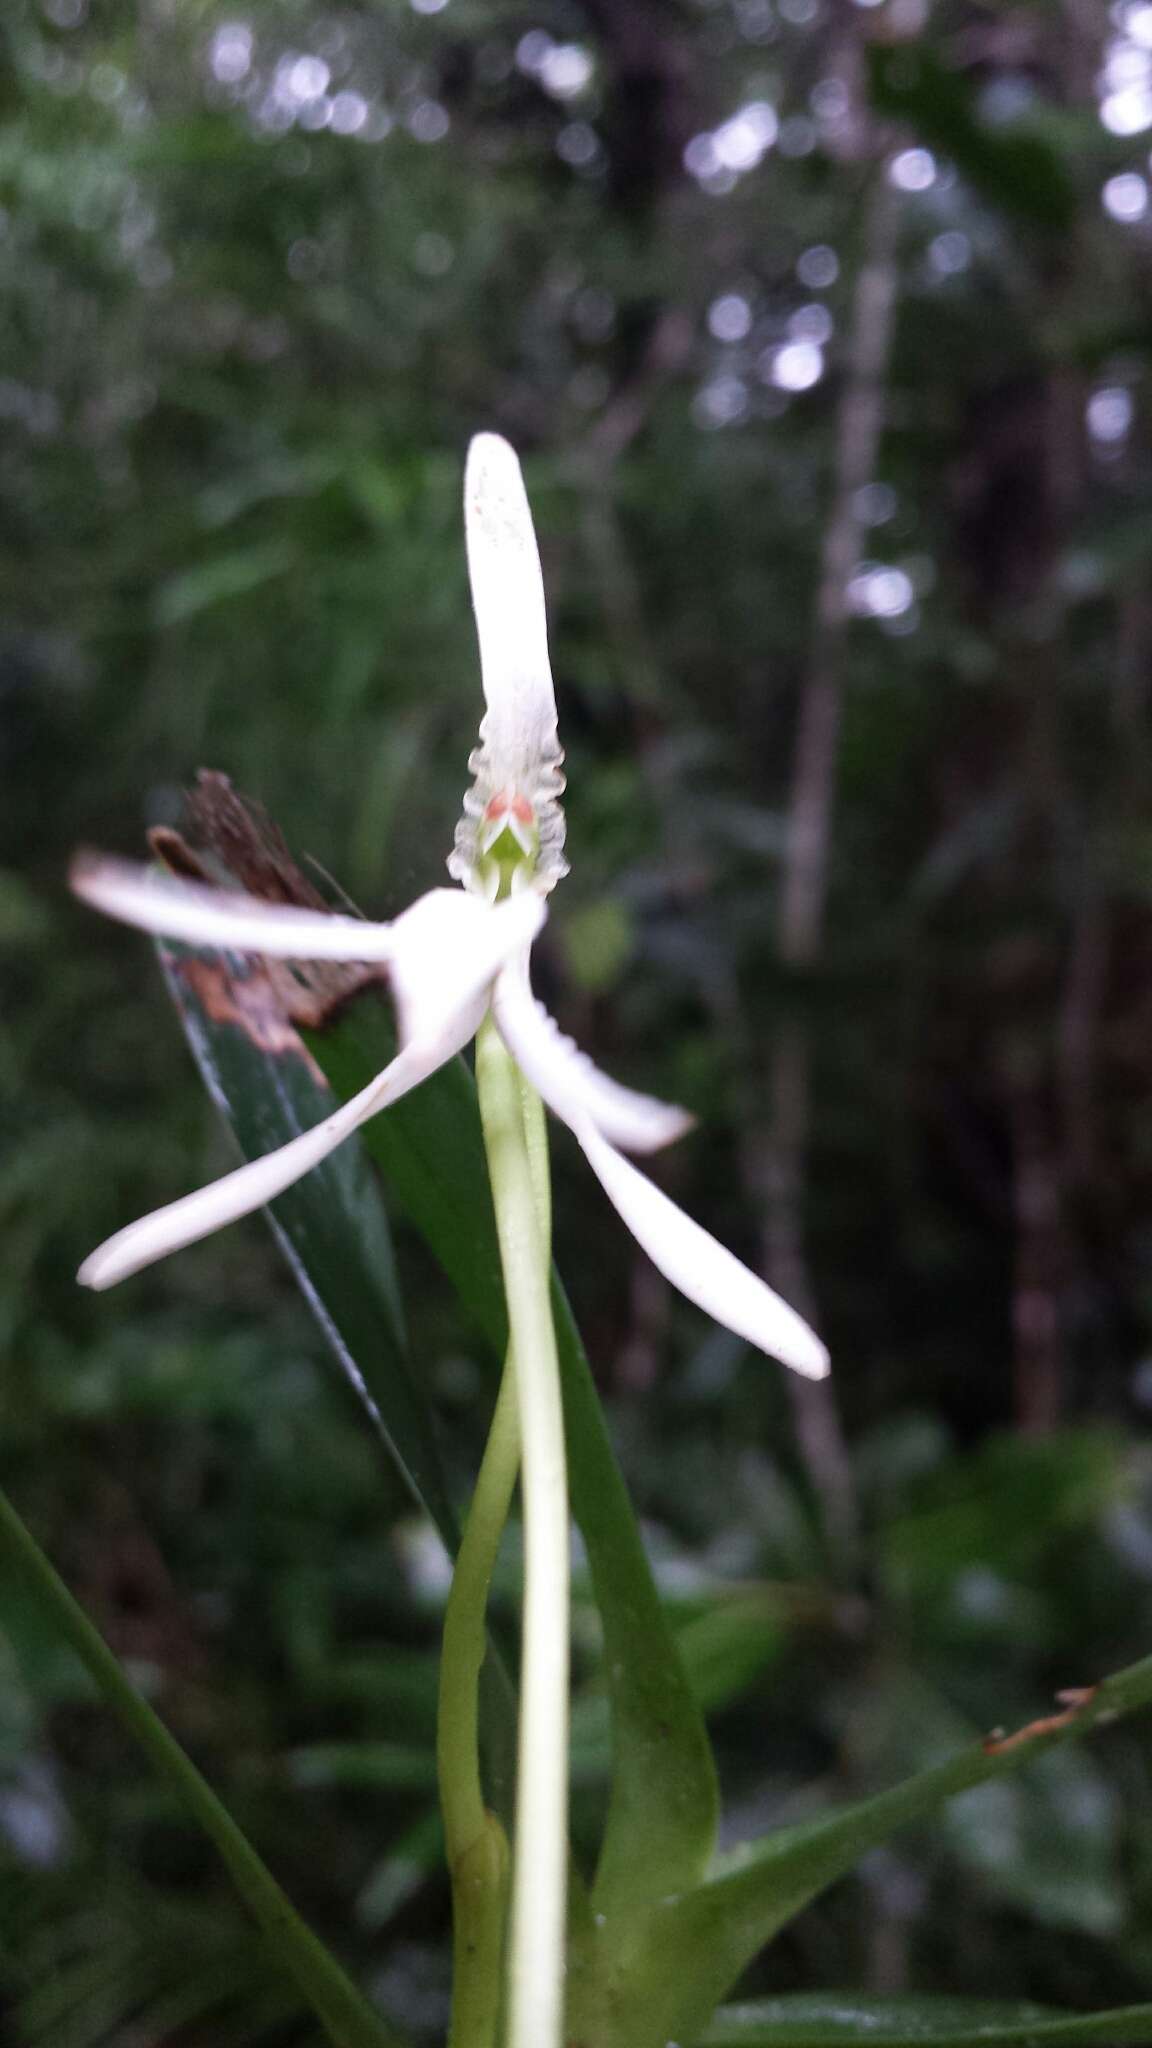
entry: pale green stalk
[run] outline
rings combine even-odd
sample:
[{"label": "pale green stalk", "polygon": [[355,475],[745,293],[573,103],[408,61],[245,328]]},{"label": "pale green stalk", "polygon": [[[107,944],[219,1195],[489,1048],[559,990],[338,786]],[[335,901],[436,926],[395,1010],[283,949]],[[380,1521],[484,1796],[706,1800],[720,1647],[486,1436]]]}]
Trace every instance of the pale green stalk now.
[{"label": "pale green stalk", "polygon": [[549,1266],[536,1193],[541,1179],[538,1124],[530,1144],[525,1113],[527,1090],[490,1017],[478,1033],[476,1071],[498,1232],[520,1417],[525,1563],[525,1585],[516,1825],[509,1966],[508,2048],[559,2048],[563,2037],[566,1902],[569,1673],[569,1522],[559,1367],[550,1303]]},{"label": "pale green stalk", "polygon": [[509,1352],[488,1439],[459,1548],[445,1616],[440,1668],[437,1745],[439,1784],[453,1897],[453,1996],[449,2048],[495,2048],[501,2003],[509,1849],[499,1818],[486,1808],[480,1774],[478,1712],[480,1671],[487,1651],[485,1613],[490,1583],[519,1468],[519,1420],[514,1370]]}]

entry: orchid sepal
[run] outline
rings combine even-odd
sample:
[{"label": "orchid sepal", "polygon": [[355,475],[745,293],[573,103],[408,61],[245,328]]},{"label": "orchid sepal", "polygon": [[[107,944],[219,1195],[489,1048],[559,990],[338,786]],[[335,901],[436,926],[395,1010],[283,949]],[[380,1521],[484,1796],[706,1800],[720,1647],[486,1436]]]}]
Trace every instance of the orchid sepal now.
[{"label": "orchid sepal", "polygon": [[[458,891],[438,890],[424,895],[390,926],[364,925],[363,930],[388,935],[390,972],[401,1050],[375,1081],[321,1123],[284,1146],[122,1229],[100,1246],[82,1264],[77,1278],[99,1292],[275,1199],[347,1140],[361,1124],[421,1083],[472,1040],[486,1011],[488,985],[509,956],[524,953],[547,914],[540,897],[518,897],[488,909]],[[206,930],[228,930],[238,950],[237,931],[245,933],[250,951],[260,922],[245,909],[233,918],[231,894],[188,883],[153,890],[149,870],[118,863],[101,863],[121,916],[155,930],[153,897],[171,909],[180,939],[190,935],[189,916],[200,943]],[[273,936],[292,932],[292,958],[298,956],[300,922],[324,922],[324,913],[301,913],[299,923],[276,923]]]},{"label": "orchid sepal", "polygon": [[206,946],[279,958],[366,962],[388,962],[394,949],[393,926],[322,911],[266,902],[256,897],[167,874],[155,866],[83,852],[74,858],[69,877],[71,891],[93,908],[144,931],[195,946]]}]

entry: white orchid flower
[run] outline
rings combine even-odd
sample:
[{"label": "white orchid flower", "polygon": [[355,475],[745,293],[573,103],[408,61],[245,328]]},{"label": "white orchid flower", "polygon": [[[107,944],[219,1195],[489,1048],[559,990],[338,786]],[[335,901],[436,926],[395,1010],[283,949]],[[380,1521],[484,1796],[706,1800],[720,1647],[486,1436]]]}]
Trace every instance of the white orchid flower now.
[{"label": "white orchid flower", "polygon": [[517,457],[503,438],[482,433],[471,443],[464,485],[467,546],[486,707],[449,870],[464,888],[430,891],[390,925],[277,905],[116,861],[85,857],[73,871],[73,887],[82,898],[113,917],[187,943],[284,958],[385,963],[395,999],[400,1049],[390,1065],[355,1098],[293,1142],[119,1232],[85,1260],[78,1278],[99,1290],[267,1203],[466,1045],[489,1009],[513,1059],[552,1111],[571,1129],[610,1199],[654,1264],[683,1294],[732,1331],[811,1379],[826,1375],[828,1352],[800,1316],[621,1155],[655,1151],[687,1131],[688,1114],[612,1082],[566,1039],[531,994],[529,949],[546,916],[544,898],[564,873],[561,753],[549,659],[543,582],[532,521]]}]

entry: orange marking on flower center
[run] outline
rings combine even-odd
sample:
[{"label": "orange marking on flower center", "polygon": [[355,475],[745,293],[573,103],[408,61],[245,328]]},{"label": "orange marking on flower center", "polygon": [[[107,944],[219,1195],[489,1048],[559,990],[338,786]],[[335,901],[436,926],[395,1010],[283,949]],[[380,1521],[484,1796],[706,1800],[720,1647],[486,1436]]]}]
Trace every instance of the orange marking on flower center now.
[{"label": "orange marking on flower center", "polygon": [[532,804],[521,794],[511,791],[501,791],[491,798],[485,809],[485,817],[488,821],[495,822],[509,814],[519,822],[526,825],[534,824],[534,810]]}]

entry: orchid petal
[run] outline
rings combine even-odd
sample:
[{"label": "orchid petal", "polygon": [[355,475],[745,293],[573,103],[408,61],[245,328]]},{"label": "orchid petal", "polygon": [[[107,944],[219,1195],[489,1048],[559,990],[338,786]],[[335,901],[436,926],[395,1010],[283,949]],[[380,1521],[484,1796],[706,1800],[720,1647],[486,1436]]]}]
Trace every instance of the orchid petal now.
[{"label": "orchid petal", "polygon": [[438,1043],[406,1047],[367,1087],[319,1124],[277,1150],[244,1165],[220,1179],[156,1211],[116,1233],[86,1259],[77,1276],[80,1283],[101,1292],[155,1262],[267,1204],[332,1153],[366,1121],[423,1081],[467,1041],[468,1031],[452,1045]]},{"label": "orchid petal", "polygon": [[828,1375],[828,1351],[796,1311],[687,1215],[619,1153],[586,1121],[574,1131],[589,1161],[619,1213],[653,1263],[677,1289],[719,1323],[804,1376],[816,1380]]},{"label": "orchid petal", "polygon": [[390,961],[390,980],[401,1043],[430,1041],[456,1032],[458,1015],[474,1009],[475,1023],[451,1044],[453,1053],[475,1033],[486,1005],[486,988],[510,959],[525,955],[547,916],[545,901],[532,892],[521,892],[493,906],[458,889],[441,889],[428,892],[399,917],[391,928],[393,945]]},{"label": "orchid petal", "polygon": [[251,896],[171,876],[147,865],[83,855],[73,865],[70,880],[75,893],[95,908],[146,931],[197,946],[211,946],[278,957],[376,962],[392,958],[394,926],[294,906],[271,904]]},{"label": "orchid petal", "polygon": [[493,991],[493,1008],[501,1035],[518,1065],[554,1113],[575,1129],[586,1117],[605,1138],[627,1150],[644,1153],[654,1151],[680,1138],[694,1122],[686,1111],[624,1087],[603,1073],[567,1038],[531,992],[526,976],[511,966],[502,972]]}]

